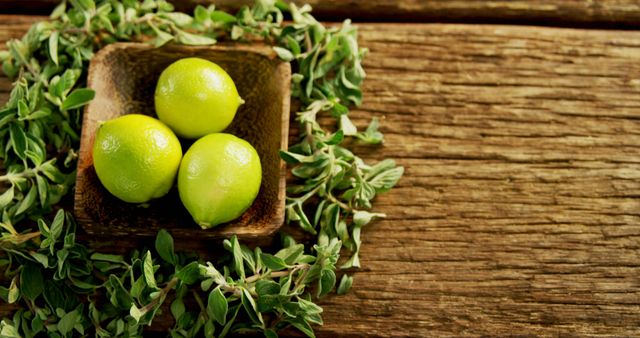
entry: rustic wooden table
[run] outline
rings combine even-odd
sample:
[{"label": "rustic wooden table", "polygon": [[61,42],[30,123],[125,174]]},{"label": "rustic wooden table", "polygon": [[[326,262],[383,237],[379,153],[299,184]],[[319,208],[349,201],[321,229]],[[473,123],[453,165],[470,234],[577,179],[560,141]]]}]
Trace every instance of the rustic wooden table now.
[{"label": "rustic wooden table", "polygon": [[[626,29],[640,28],[640,4],[635,0],[530,0],[508,1],[382,0],[312,1],[325,20],[353,17],[360,20],[361,44],[371,50],[364,65],[368,73],[364,105],[353,114],[356,124],[365,125],[371,116],[380,116],[387,143],[380,149],[358,148],[358,152],[369,158],[393,157],[408,170],[396,189],[378,199],[377,209],[390,217],[363,230],[362,270],[355,273],[354,291],[345,296],[333,296],[323,300],[325,325],[317,329],[320,336],[347,337],[377,336],[396,337],[480,335],[587,335],[640,336],[640,32]],[[1,0],[0,9],[7,14],[0,16],[0,42],[22,35],[31,23],[43,18],[27,14],[49,10],[54,0],[7,1]],[[8,99],[9,81],[5,77],[0,80],[1,100]],[[178,3],[184,9],[208,1],[192,0]],[[456,22],[454,23],[392,23],[396,22]],[[237,1],[227,0],[218,2],[233,6]]]}]

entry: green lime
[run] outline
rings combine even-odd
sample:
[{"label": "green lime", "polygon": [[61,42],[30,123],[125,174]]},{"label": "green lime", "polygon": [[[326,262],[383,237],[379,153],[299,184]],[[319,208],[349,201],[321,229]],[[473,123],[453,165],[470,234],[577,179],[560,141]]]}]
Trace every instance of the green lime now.
[{"label": "green lime", "polygon": [[93,159],[95,170],[100,181],[109,192],[123,201],[131,203],[142,203],[165,195],[172,186],[180,164],[182,153],[180,142],[175,135],[168,127],[158,120],[148,116],[136,114],[129,114],[103,123],[97,130],[93,150]]},{"label": "green lime", "polygon": [[210,228],[234,220],[243,214],[252,204],[260,189],[262,172],[259,156],[256,151],[248,142],[230,134],[219,133],[208,135],[196,141],[186,153],[181,163],[178,175],[178,188],[181,199],[184,205],[196,222],[203,228]]},{"label": "green lime", "polygon": [[169,126],[178,136],[191,139],[196,139],[208,134],[223,131],[232,121],[239,106],[244,102],[239,95],[233,80],[221,67],[214,63],[200,58],[186,58],[174,62],[162,72],[157,84],[155,94],[155,108],[159,119]]}]

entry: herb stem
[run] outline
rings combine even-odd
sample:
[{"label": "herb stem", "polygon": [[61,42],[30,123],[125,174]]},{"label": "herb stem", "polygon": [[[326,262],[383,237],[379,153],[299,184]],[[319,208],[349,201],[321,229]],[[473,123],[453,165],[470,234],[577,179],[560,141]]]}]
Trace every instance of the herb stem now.
[{"label": "herb stem", "polygon": [[11,180],[22,178],[30,178],[35,177],[38,168],[33,169],[29,168],[28,168],[23,171],[19,173],[8,173],[4,175],[0,176],[0,182],[13,181]]},{"label": "herb stem", "polygon": [[205,318],[206,320],[208,317],[208,315],[206,313],[206,306],[205,306],[203,301],[195,289],[191,289],[192,293],[196,302],[199,306],[201,310],[201,312]]},{"label": "herb stem", "polygon": [[38,231],[34,232],[21,234],[16,234],[6,237],[0,239],[0,243],[9,242],[15,245],[21,244],[26,242],[34,238],[36,238],[40,236],[42,234]]},{"label": "herb stem", "polygon": [[160,295],[159,295],[155,298],[148,304],[141,308],[140,311],[143,315],[147,313],[160,304],[164,301],[164,299],[173,287],[175,287],[179,279],[177,277],[173,277],[167,284],[165,287],[160,290]]},{"label": "herb stem", "polygon": [[353,212],[353,208],[341,201],[331,194],[331,192],[327,192],[326,196],[331,202],[335,203],[341,208],[350,213]]},{"label": "herb stem", "polygon": [[310,266],[307,264],[299,264],[293,266],[286,270],[273,272],[268,273],[263,275],[259,274],[254,275],[247,278],[245,280],[246,283],[253,283],[267,276],[274,278],[284,277],[294,273],[299,270],[303,270],[307,271]]}]

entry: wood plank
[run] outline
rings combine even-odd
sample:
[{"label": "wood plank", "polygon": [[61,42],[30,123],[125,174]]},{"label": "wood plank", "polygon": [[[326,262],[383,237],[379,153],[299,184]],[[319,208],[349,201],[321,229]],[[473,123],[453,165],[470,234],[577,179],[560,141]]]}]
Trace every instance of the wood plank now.
[{"label": "wood plank", "polygon": [[[356,123],[363,127],[372,116],[380,116],[387,143],[381,148],[357,147],[357,152],[370,159],[392,157],[408,169],[397,188],[377,199],[377,211],[388,213],[388,219],[374,223],[363,231],[362,270],[354,272],[354,288],[350,294],[323,299],[325,326],[317,328],[320,337],[414,337],[423,336],[584,335],[640,336],[640,159],[640,32],[477,25],[417,24],[361,24],[361,44],[371,50],[364,66],[368,73],[364,105],[352,114]],[[0,15],[1,42],[24,27],[22,20]],[[2,77],[0,100],[6,100],[9,81]]]},{"label": "wood plank", "polygon": [[394,157],[408,169],[398,188],[378,199],[377,207],[390,216],[364,231],[363,270],[355,274],[354,292],[342,298],[333,297],[324,302],[326,323],[321,332],[327,335],[373,336],[504,335],[515,333],[549,335],[589,334],[638,335],[640,320],[635,314],[640,306],[640,262],[638,254],[640,239],[640,78],[640,33],[501,26],[435,25],[361,25],[361,43],[372,51],[364,64],[368,74],[364,106],[355,113],[362,126],[371,115],[383,117],[382,127],[387,143],[374,157]]},{"label": "wood plank", "polygon": [[[636,28],[640,27],[640,3],[635,0],[476,0],[354,0],[292,0],[298,4],[308,3],[314,7],[314,15],[324,20],[333,20],[340,21],[346,18],[350,18],[360,21],[413,22],[467,22],[533,24],[561,26],[590,26]],[[55,0],[0,0],[0,13],[48,14],[59,1]],[[242,5],[253,3],[253,0],[172,0],[178,10],[191,11],[198,4],[207,5],[213,3],[221,8],[234,11]]]}]

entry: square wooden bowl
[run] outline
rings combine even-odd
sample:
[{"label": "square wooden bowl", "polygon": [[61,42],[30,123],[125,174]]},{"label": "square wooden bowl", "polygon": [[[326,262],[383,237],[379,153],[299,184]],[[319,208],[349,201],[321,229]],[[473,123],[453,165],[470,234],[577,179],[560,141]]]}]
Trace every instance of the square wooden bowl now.
[{"label": "square wooden bowl", "polygon": [[[250,45],[222,45],[203,47],[193,47],[170,45],[158,49],[141,43],[118,43],[107,46],[94,56],[89,67],[88,86],[96,91],[95,99],[85,108],[78,165],[74,208],[77,220],[89,235],[152,237],[162,228],[167,229],[176,238],[199,240],[226,237],[235,234],[243,238],[262,238],[271,235],[280,228],[284,221],[286,167],[279,157],[278,151],[287,147],[289,119],[291,70],[289,63],[280,60],[270,47]],[[260,156],[263,174],[260,191],[252,206],[237,220],[205,231],[195,223],[182,204],[175,187],[165,197],[152,201],[145,207],[124,202],[111,195],[98,180],[93,164],[92,151],[96,129],[99,122],[109,120],[125,114],[137,113],[154,116],[154,93],[157,80],[163,70],[173,62],[184,57],[198,57],[215,62],[227,71],[234,81],[241,96],[246,102],[239,109],[232,123],[225,131],[246,140],[255,147]],[[190,143],[183,142],[183,154]]]}]

